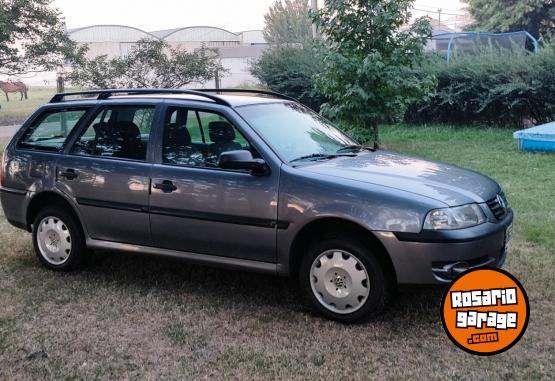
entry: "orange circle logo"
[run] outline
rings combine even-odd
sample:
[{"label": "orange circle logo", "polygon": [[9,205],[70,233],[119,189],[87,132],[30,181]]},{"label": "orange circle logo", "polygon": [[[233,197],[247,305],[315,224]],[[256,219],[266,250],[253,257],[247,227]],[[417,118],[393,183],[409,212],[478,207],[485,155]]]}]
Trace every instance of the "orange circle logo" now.
[{"label": "orange circle logo", "polygon": [[528,297],[520,282],[513,276],[504,270],[489,268],[482,268],[467,271],[457,277],[450,285],[443,296],[441,309],[443,326],[449,338],[460,348],[469,353],[485,356],[497,354],[506,351],[518,342],[523,335],[527,327],[530,313]]}]

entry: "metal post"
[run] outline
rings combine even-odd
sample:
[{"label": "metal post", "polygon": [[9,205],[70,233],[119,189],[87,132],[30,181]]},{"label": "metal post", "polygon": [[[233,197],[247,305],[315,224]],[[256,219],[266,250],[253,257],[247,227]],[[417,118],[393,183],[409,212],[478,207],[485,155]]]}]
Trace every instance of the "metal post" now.
[{"label": "metal post", "polygon": [[441,18],[442,8],[438,8],[438,30],[441,30]]},{"label": "metal post", "polygon": [[215,87],[216,89],[220,89],[220,84],[221,86],[220,81],[219,72],[217,69],[215,72]]},{"label": "metal post", "polygon": [[59,74],[57,77],[56,81],[57,85],[57,92],[60,93],[64,92],[64,89],[65,87],[63,75]]}]

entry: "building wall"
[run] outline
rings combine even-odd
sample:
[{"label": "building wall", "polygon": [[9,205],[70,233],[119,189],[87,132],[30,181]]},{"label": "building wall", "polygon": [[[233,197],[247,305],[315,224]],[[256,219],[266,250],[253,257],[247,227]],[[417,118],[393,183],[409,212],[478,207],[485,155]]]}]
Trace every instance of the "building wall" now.
[{"label": "building wall", "polygon": [[257,80],[250,74],[249,69],[253,59],[248,57],[242,58],[222,58],[222,65],[228,72],[224,73],[220,81],[222,87],[237,87],[245,85],[252,85],[257,83]]},{"label": "building wall", "polygon": [[135,42],[144,38],[154,39],[155,37],[144,31],[132,27],[113,25],[97,25],[99,26],[94,26],[75,29],[68,31],[69,36],[75,41],[83,43],[112,42],[116,43],[123,42]]},{"label": "building wall", "polygon": [[[125,56],[135,46],[137,41],[141,39],[160,39],[168,43],[171,47],[192,51],[203,46],[218,49],[224,68],[228,69],[221,79],[221,86],[232,87],[244,84],[251,84],[256,82],[255,78],[251,76],[249,70],[251,63],[259,57],[266,45],[262,31],[254,30],[235,33],[219,28],[206,26],[179,28],[152,32],[146,32],[132,27],[113,25],[99,25],[67,31],[70,38],[80,44],[87,45],[89,49],[87,56],[91,58],[106,54],[109,58]],[[213,87],[214,83],[203,85],[207,87]]]},{"label": "building wall", "polygon": [[110,25],[100,25],[96,26],[81,28],[68,31],[69,37],[80,45],[85,45],[88,47],[87,58],[93,58],[102,55],[106,55],[111,58],[122,56],[128,54],[132,47],[136,45],[136,42],[142,39],[155,39],[157,38],[148,33],[138,29],[126,26]]},{"label": "building wall", "polygon": [[178,30],[162,38],[166,41],[171,42],[201,42],[222,41],[241,43],[241,37],[228,31],[219,28],[209,27],[186,27]]},{"label": "building wall", "polygon": [[249,31],[245,31],[240,33],[241,38],[243,46],[244,45],[253,45],[266,44],[266,41],[263,34],[263,31],[259,30],[253,30]]}]

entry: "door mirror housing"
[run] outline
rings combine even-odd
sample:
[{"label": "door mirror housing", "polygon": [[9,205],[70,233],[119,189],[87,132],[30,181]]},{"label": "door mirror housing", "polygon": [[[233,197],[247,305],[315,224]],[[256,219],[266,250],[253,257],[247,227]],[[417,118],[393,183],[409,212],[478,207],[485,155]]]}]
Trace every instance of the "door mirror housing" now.
[{"label": "door mirror housing", "polygon": [[254,159],[250,151],[246,150],[236,150],[234,151],[227,151],[220,154],[218,165],[221,169],[240,170],[248,170],[253,176],[264,176],[270,174],[270,168],[263,159]]}]

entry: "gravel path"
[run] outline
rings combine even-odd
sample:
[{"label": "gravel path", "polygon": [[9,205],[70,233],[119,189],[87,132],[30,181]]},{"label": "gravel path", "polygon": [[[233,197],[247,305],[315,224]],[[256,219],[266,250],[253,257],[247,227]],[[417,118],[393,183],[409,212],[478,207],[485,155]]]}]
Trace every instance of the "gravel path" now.
[{"label": "gravel path", "polygon": [[7,138],[11,137],[16,133],[20,126],[18,125],[14,125],[16,126],[0,126],[0,138]]}]

